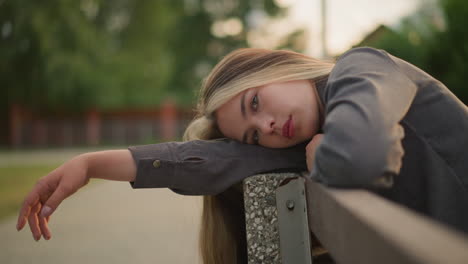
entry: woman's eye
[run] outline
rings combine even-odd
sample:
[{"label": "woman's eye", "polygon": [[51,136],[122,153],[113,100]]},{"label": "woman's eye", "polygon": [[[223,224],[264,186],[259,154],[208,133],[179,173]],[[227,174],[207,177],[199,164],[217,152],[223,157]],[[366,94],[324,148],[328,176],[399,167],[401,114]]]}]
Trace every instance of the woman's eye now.
[{"label": "woman's eye", "polygon": [[259,138],[257,130],[256,129],[253,133],[253,138],[252,136],[253,140],[253,143],[256,145],[260,144],[259,143]]},{"label": "woman's eye", "polygon": [[256,95],[254,95],[251,102],[251,106],[253,111],[256,111],[258,107],[258,96]]}]

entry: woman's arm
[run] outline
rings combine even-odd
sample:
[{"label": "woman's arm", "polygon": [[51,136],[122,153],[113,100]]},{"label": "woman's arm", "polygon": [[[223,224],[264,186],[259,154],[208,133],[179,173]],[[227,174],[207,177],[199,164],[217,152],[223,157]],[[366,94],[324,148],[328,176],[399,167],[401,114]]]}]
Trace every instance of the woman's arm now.
[{"label": "woman's arm", "polygon": [[303,171],[307,169],[305,161],[305,144],[301,144],[285,149],[274,149],[242,143],[228,139],[219,139],[215,140],[197,140],[185,142],[171,142],[158,144],[129,147],[135,162],[137,169],[135,181],[131,183],[133,188],[169,188],[177,193],[185,195],[212,195],[217,194],[248,177],[256,174],[282,170],[295,171]]},{"label": "woman's arm", "polygon": [[39,180],[24,201],[18,217],[17,229],[21,230],[28,223],[36,241],[42,236],[46,239],[50,239],[50,231],[47,225],[50,216],[57,208],[62,201],[88,183],[90,178],[97,178],[130,182],[133,188],[169,188],[180,194],[191,195],[199,195],[216,194],[247,177],[255,174],[279,170],[305,170],[305,144],[298,145],[287,149],[271,149],[258,146],[243,144],[226,138],[217,140],[198,140],[186,142],[171,142],[131,147],[127,150],[114,150],[82,154],[70,160]]},{"label": "woman's arm", "polygon": [[111,150],[107,151],[95,152],[83,154],[84,158],[87,160],[88,166],[88,172],[87,174],[88,178],[96,178],[119,181],[125,181],[132,182],[135,180],[136,172],[136,167],[133,159],[131,154],[129,150]]},{"label": "woman's arm", "polygon": [[404,152],[401,142],[404,136],[404,131],[400,123],[409,110],[417,91],[417,87],[400,69],[386,52],[368,48],[358,48],[346,53],[339,59],[331,73],[323,95],[326,102],[326,115],[323,129],[324,135],[315,152],[315,158],[311,177],[328,185],[347,187],[375,187],[379,185],[390,185],[391,181],[382,180],[382,176],[395,175],[399,173]]},{"label": "woman's arm", "polygon": [[90,178],[98,178],[110,180],[125,181],[134,181],[136,173],[136,167],[129,150],[111,150],[105,151],[82,154],[70,160],[37,181],[35,186],[25,199],[19,213],[17,224],[18,231],[22,229],[28,220],[32,234],[35,240],[39,240],[41,235],[48,240],[52,236],[48,227],[48,222],[51,215],[57,208],[62,201],[74,193],[79,189],[88,183]]}]

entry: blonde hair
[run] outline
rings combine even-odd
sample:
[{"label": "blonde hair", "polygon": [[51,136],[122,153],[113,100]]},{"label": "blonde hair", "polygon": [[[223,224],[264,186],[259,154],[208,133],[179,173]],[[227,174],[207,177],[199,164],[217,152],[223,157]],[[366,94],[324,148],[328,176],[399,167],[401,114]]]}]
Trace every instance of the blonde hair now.
[{"label": "blonde hair", "polygon": [[[219,107],[244,90],[265,85],[271,83],[298,80],[317,80],[328,75],[335,64],[331,62],[315,59],[302,54],[290,51],[246,48],[233,51],[222,59],[214,68],[204,81],[199,96],[195,118],[189,125],[184,134],[184,140],[211,139],[223,137],[216,124],[215,112]],[[200,233],[200,247],[203,263],[207,264],[222,263],[235,263],[242,262],[241,258],[246,258],[244,249],[238,247],[245,245],[239,241],[245,241],[245,236],[240,238],[239,234],[246,234],[239,229],[244,229],[238,222],[243,220],[242,209],[237,206],[227,207],[222,193],[215,196],[205,196]],[[226,191],[234,194],[238,200],[242,202],[242,189],[239,185]],[[234,214],[241,214],[242,218],[238,221],[232,221]]]}]

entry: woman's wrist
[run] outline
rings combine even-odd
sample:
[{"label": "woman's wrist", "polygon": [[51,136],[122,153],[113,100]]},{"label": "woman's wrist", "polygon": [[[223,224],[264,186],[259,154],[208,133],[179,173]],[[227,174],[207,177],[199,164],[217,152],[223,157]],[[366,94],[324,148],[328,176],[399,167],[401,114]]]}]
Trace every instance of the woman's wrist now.
[{"label": "woman's wrist", "polygon": [[88,182],[92,177],[91,173],[90,172],[90,166],[92,158],[91,153],[84,153],[79,155],[75,158],[77,163],[80,168],[80,169],[84,170],[85,181]]},{"label": "woman's wrist", "polygon": [[93,152],[82,154],[80,158],[82,158],[86,167],[86,176],[88,180],[92,178],[97,178],[110,180],[123,181],[134,181],[136,173],[136,167],[130,152],[129,150],[109,150],[105,151]]}]

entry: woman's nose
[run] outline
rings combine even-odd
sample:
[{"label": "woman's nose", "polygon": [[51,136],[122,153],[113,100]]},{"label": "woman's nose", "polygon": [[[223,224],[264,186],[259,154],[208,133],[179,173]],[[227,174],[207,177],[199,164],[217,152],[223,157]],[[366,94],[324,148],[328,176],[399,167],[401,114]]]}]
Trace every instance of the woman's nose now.
[{"label": "woman's nose", "polygon": [[262,134],[270,134],[274,131],[274,127],[275,123],[273,118],[264,118],[264,119],[260,121],[259,129]]}]

